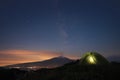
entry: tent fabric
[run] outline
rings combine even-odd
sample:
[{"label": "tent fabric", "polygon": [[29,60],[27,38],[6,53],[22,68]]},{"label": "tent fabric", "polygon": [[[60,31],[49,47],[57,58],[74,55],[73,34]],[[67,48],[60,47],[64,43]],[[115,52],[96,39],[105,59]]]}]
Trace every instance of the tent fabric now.
[{"label": "tent fabric", "polygon": [[101,65],[108,64],[109,63],[107,59],[98,53],[96,52],[86,52],[88,53],[84,54],[80,60],[80,64],[81,64],[90,65],[88,64]]}]

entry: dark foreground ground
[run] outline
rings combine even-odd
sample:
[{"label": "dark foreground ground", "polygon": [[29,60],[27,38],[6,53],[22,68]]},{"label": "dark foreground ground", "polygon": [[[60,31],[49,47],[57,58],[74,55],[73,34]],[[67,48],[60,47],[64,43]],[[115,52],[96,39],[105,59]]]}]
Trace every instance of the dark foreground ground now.
[{"label": "dark foreground ground", "polygon": [[120,80],[120,63],[112,63],[109,65],[98,65],[94,66],[96,65],[87,66],[83,65],[79,65],[77,61],[72,63],[67,64],[62,67],[51,69],[42,69],[35,71],[26,71],[15,69],[10,69],[0,68],[0,80]]}]

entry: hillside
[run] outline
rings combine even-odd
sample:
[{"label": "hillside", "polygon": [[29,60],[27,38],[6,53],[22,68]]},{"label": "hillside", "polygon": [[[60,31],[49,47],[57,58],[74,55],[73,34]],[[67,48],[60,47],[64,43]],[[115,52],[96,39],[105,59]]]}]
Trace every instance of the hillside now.
[{"label": "hillside", "polygon": [[0,80],[120,80],[120,63],[111,63],[108,65],[80,65],[79,60],[77,60],[77,61],[66,64],[64,66],[50,69],[45,68],[34,71],[25,71],[17,69],[10,69],[0,68]]},{"label": "hillside", "polygon": [[77,62],[74,62],[67,64],[62,67],[60,67],[52,69],[42,69],[35,71],[27,73],[26,76],[22,77],[24,78],[20,80],[120,80],[120,64],[114,64],[116,63],[112,64],[112,63],[109,65],[79,65],[79,61],[75,61]]}]

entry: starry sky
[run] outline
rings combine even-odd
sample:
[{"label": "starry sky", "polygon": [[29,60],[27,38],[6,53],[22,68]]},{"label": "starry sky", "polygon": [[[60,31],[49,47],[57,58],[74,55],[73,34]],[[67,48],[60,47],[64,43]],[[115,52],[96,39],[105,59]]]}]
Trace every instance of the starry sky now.
[{"label": "starry sky", "polygon": [[91,51],[95,51],[101,54],[107,58],[109,59],[116,60],[116,61],[120,60],[120,1],[118,0],[0,0],[0,65],[4,65],[20,63],[27,62],[38,61],[43,60],[57,56],[63,55],[67,57],[72,58],[74,59],[79,58],[86,52]]}]

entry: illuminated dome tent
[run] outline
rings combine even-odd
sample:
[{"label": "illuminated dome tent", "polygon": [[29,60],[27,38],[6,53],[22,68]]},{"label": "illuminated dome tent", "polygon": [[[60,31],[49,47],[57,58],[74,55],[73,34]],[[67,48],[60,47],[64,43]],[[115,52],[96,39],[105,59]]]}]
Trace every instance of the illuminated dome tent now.
[{"label": "illuminated dome tent", "polygon": [[87,53],[83,55],[80,61],[80,64],[87,65],[93,64],[96,65],[104,65],[110,63],[107,61],[108,60],[103,57],[103,56],[96,52],[87,52]]}]

